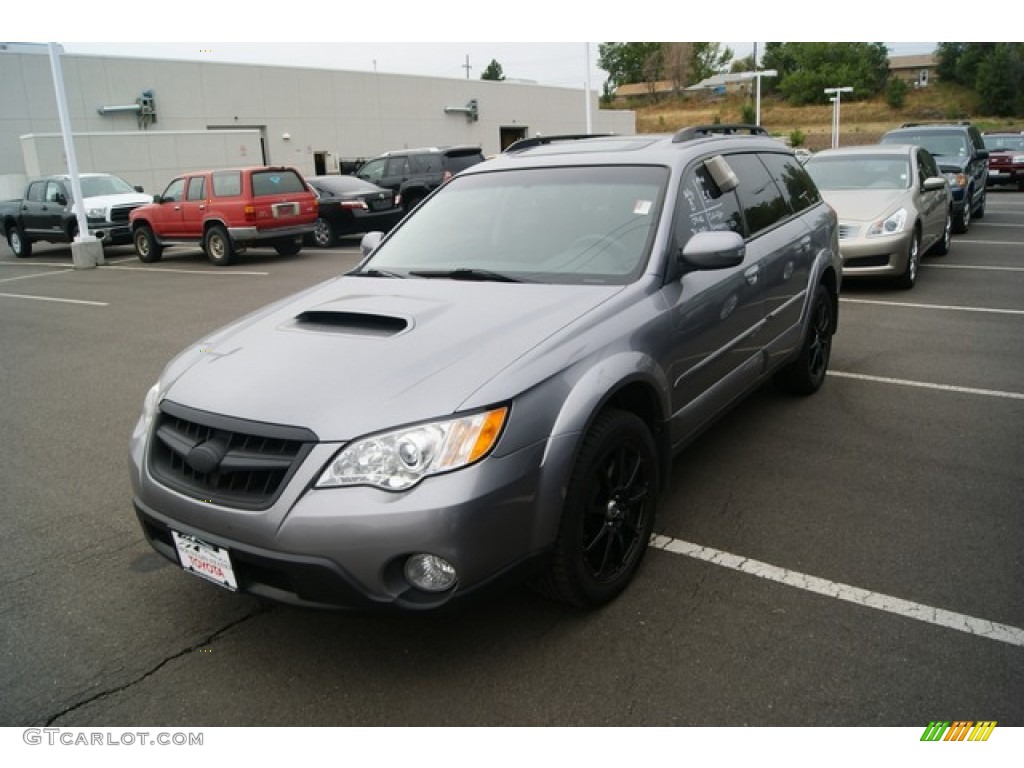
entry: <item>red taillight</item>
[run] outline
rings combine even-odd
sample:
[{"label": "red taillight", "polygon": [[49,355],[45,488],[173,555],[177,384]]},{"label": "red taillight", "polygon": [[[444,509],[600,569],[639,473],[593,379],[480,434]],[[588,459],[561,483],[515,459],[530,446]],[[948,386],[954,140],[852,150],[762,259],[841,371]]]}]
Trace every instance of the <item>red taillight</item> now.
[{"label": "red taillight", "polygon": [[341,201],[340,207],[343,209],[358,210],[368,210],[368,207],[364,201],[358,200],[347,201]]}]

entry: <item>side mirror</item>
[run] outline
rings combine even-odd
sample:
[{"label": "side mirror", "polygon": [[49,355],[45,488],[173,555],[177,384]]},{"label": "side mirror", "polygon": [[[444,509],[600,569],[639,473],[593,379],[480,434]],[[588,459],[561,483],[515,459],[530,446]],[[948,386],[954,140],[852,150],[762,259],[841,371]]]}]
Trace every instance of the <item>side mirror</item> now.
[{"label": "side mirror", "polygon": [[61,206],[65,206],[69,203],[66,197],[63,193],[58,193],[55,195],[54,202]]},{"label": "side mirror", "polygon": [[980,160],[988,159],[990,155],[989,151],[986,149],[981,149],[976,152],[977,159],[982,159]]},{"label": "side mirror", "polygon": [[945,187],[947,182],[944,177],[929,177],[924,180],[922,186],[922,191],[932,191],[939,190]]},{"label": "side mirror", "polygon": [[363,256],[364,257],[368,256],[379,244],[383,237],[384,233],[377,231],[366,233],[361,240],[360,245],[360,249]]},{"label": "side mirror", "polygon": [[140,185],[135,185],[137,186],[134,186],[135,191],[139,193],[143,193],[144,192],[144,188]]},{"label": "side mirror", "polygon": [[160,195],[154,195],[152,201],[153,203],[158,204],[164,201]]},{"label": "side mirror", "polygon": [[734,267],[741,264],[745,256],[745,243],[741,235],[732,231],[705,231],[693,235],[684,247],[681,255],[684,265],[700,270],[713,270]]}]

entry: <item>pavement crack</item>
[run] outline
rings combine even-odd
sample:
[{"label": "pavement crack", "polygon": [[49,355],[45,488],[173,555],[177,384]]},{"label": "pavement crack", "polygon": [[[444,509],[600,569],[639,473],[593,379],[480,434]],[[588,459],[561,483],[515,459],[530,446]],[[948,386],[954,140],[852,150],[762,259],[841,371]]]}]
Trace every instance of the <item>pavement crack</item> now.
[{"label": "pavement crack", "polygon": [[60,711],[48,718],[45,723],[46,727],[52,726],[61,718],[92,703],[122,692],[138,684],[154,675],[170,663],[209,645],[230,631],[250,620],[273,609],[272,606],[261,604],[254,610],[214,632],[201,641],[161,660],[154,666],[134,679],[123,684],[97,693]]}]

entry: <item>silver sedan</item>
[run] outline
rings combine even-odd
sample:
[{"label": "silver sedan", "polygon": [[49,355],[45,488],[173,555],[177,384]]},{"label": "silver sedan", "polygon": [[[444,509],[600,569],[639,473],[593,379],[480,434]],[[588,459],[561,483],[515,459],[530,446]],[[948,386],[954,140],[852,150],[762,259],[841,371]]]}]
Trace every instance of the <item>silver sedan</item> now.
[{"label": "silver sedan", "polygon": [[891,277],[899,288],[910,289],[916,284],[922,254],[946,255],[950,247],[952,227],[952,198],[948,183],[928,151],[918,146],[888,144],[831,149],[817,153],[804,164],[825,200],[837,213],[840,224],[840,246],[844,277]]}]

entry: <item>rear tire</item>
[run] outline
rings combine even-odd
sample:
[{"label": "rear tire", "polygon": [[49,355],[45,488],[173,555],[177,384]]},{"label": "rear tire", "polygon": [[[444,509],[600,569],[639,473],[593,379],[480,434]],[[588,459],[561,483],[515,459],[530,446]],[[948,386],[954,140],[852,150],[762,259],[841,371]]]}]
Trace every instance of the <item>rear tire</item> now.
[{"label": "rear tire", "polygon": [[18,225],[13,225],[7,232],[7,238],[9,246],[12,251],[17,258],[27,258],[31,256],[32,252],[32,242],[26,238],[23,229]]},{"label": "rear tire", "polygon": [[158,243],[151,228],[146,225],[138,227],[134,233],[133,238],[134,245],[139,259],[144,263],[153,263],[157,262],[162,258],[163,246]]},{"label": "rear tire", "polygon": [[819,284],[816,289],[810,311],[810,320],[807,332],[799,357],[778,372],[775,377],[776,384],[785,391],[795,395],[811,395],[823,385],[827,372],[835,324],[835,310],[831,295],[824,285]]},{"label": "rear tire", "polygon": [[302,243],[300,239],[296,239],[276,242],[274,246],[276,252],[282,256],[295,256],[302,250]]},{"label": "rear tire", "polygon": [[652,534],[660,479],[657,451],[651,432],[639,417],[627,411],[610,410],[600,414],[583,440],[569,483],[554,551],[547,571],[534,586],[551,598],[582,607],[598,607],[612,600],[626,588],[641,563]]},{"label": "rear tire", "polygon": [[204,238],[205,246],[205,251],[209,260],[216,266],[226,266],[232,263],[235,257],[235,250],[229,234],[223,226],[215,225],[208,230]]},{"label": "rear tire", "polygon": [[318,247],[325,248],[333,245],[336,239],[333,226],[330,221],[320,216],[316,221],[314,230],[312,234],[312,241]]}]

